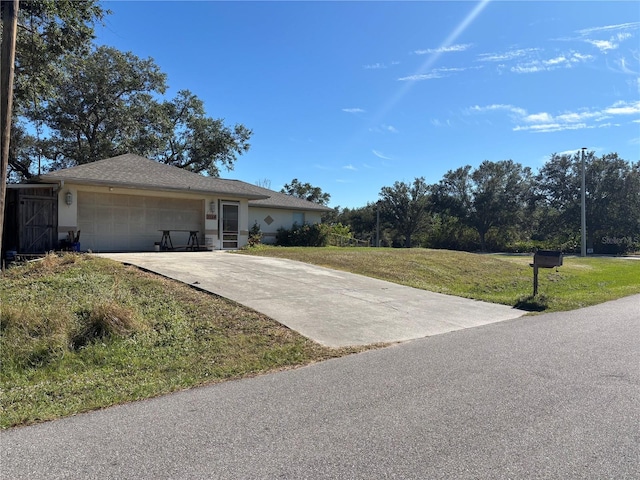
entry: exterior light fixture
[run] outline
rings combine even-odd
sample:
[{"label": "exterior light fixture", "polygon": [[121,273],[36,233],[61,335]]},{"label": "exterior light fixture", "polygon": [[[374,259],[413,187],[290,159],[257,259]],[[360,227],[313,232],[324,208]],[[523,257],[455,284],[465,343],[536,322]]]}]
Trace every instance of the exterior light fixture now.
[{"label": "exterior light fixture", "polygon": [[216,208],[216,203],[215,201],[211,201],[209,205],[210,211],[211,213],[215,212]]},{"label": "exterior light fixture", "polygon": [[71,191],[68,191],[65,196],[65,203],[68,205],[72,205],[73,201],[73,195]]}]

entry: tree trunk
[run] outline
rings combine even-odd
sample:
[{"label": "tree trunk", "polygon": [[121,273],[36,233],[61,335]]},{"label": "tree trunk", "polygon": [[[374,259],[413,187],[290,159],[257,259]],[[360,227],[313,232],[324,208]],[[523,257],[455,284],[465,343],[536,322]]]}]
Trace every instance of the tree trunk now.
[{"label": "tree trunk", "polygon": [[2,249],[2,240],[3,232],[7,175],[8,171],[9,148],[12,118],[13,84],[15,61],[15,52],[17,32],[17,21],[19,4],[19,0],[1,0],[2,40],[0,47],[0,127],[1,149],[0,172],[0,253]]}]

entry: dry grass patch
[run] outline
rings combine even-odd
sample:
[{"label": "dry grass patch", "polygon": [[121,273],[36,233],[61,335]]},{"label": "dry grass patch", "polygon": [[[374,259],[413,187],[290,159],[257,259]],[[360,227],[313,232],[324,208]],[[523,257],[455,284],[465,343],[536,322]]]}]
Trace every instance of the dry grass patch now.
[{"label": "dry grass patch", "polygon": [[198,291],[186,285],[108,260],[87,255],[70,254],[62,256],[49,256],[42,260],[8,270],[0,280],[0,378],[3,388],[0,403],[0,424],[2,428],[33,423],[125,402],[147,398],[178,390],[307,364],[364,350],[364,348],[332,349],[318,345],[265,316],[224,299]]}]

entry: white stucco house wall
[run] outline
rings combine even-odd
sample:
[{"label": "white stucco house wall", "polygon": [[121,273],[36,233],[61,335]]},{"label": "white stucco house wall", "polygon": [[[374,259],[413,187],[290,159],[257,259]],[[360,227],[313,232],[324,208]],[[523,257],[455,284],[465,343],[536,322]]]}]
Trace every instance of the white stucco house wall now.
[{"label": "white stucco house wall", "polygon": [[193,231],[200,245],[209,249],[237,249],[247,244],[249,229],[256,222],[260,225],[265,241],[273,243],[277,229],[281,227],[290,228],[295,223],[317,223],[329,208],[241,181],[207,177],[132,154],[127,154],[46,174],[39,177],[38,182],[54,185],[57,193],[57,237],[59,241],[67,238],[69,232],[81,232],[80,239],[81,249],[96,252],[135,251],[153,251],[162,239],[165,231],[169,231],[173,246],[186,246]]}]

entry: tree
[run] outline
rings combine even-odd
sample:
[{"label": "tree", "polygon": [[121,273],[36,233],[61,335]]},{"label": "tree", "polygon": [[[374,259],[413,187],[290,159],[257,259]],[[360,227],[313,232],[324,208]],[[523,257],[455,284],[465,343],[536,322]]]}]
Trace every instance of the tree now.
[{"label": "tree", "polygon": [[[249,149],[248,141],[252,132],[242,125],[227,128],[222,120],[206,117],[203,102],[187,90],[180,91],[173,100],[160,101],[156,98],[164,92],[166,77],[152,59],[141,59],[129,52],[121,52],[114,48],[102,46],[82,58],[71,54],[61,62],[60,81],[53,89],[52,99],[43,109],[42,120],[49,133],[48,137],[37,142],[41,153],[48,162],[51,170],[83,164],[129,152],[136,153],[158,161],[194,172],[218,176],[220,166],[232,169],[237,156]],[[24,161],[22,174],[27,177],[30,173],[30,164]],[[25,156],[15,155],[25,160]]]},{"label": "tree", "polygon": [[74,55],[67,56],[62,64],[61,81],[54,90],[54,98],[46,107],[44,113],[44,123],[52,133],[45,143],[45,154],[52,163],[53,170],[92,162],[131,151],[141,153],[135,140],[141,137],[141,130],[150,125],[149,112],[153,112],[156,104],[151,95],[164,93],[166,87],[165,82],[166,77],[151,59],[143,60],[129,52],[123,53],[114,48],[102,46],[85,57],[79,58]]},{"label": "tree", "polygon": [[223,120],[207,117],[203,102],[188,90],[181,90],[173,100],[153,105],[148,109],[150,113],[146,128],[142,133],[136,145],[134,141],[134,147],[150,158],[196,173],[206,172],[208,176],[219,177],[219,166],[232,170],[237,157],[250,149],[249,139],[253,132],[240,123],[230,127],[224,125]]},{"label": "tree", "polygon": [[20,2],[19,23],[16,51],[16,76],[14,96],[15,113],[12,128],[12,140],[9,161],[10,173],[14,180],[31,177],[31,165],[40,157],[42,147],[37,138],[42,131],[42,118],[45,106],[54,98],[56,85],[60,82],[61,60],[68,55],[75,54],[79,56],[86,55],[90,50],[94,34],[94,25],[102,20],[110,11],[102,9],[97,0],[32,0]]},{"label": "tree", "polygon": [[[585,154],[586,174],[586,211],[588,244],[597,251],[603,249],[601,238],[609,236],[615,238],[633,238],[640,230],[640,165],[632,164],[618,157],[617,153],[610,153],[597,158],[593,151]],[[573,156],[553,154],[542,168],[536,178],[537,201],[540,212],[540,233],[543,238],[552,239],[571,248],[571,240],[577,245],[580,229],[581,194],[581,153],[577,152]]]},{"label": "tree", "polygon": [[281,191],[283,193],[307,200],[311,202],[326,206],[329,203],[330,197],[329,193],[322,192],[321,188],[312,186],[310,183],[302,183],[295,177],[290,184],[285,184]]},{"label": "tree", "polygon": [[496,162],[484,161],[474,172],[470,165],[448,172],[434,189],[434,200],[436,212],[443,212],[460,219],[462,223],[475,229],[478,234],[481,251],[486,251],[487,234],[494,228],[498,230],[520,225],[527,207],[532,182],[530,169],[510,160]]},{"label": "tree", "polygon": [[391,222],[396,231],[404,238],[404,246],[409,249],[412,245],[412,236],[417,233],[424,230],[426,226],[429,212],[429,187],[425,182],[424,177],[419,177],[414,180],[412,184],[396,181],[392,187],[383,187],[379,195],[384,219]]}]

